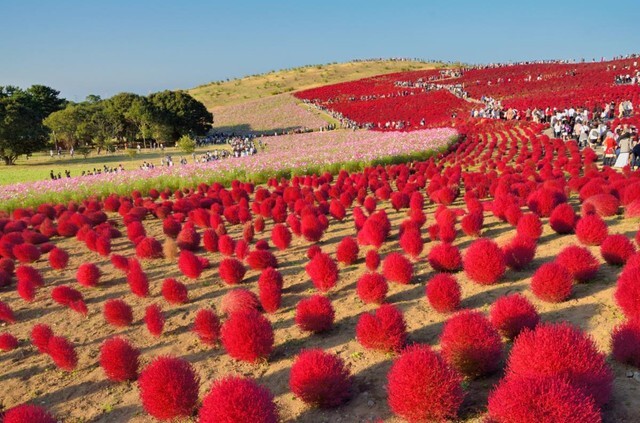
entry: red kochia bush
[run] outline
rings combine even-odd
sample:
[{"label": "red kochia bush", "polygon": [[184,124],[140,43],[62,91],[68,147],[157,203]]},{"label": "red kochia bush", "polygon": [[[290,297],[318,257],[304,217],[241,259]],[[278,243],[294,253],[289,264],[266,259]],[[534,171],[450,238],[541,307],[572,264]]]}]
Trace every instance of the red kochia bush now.
[{"label": "red kochia bush", "polygon": [[461,228],[465,234],[471,237],[479,237],[481,234],[483,223],[483,215],[481,210],[477,212],[472,212],[464,216],[461,220]]},{"label": "red kochia bush", "polygon": [[141,259],[156,259],[163,258],[163,254],[162,245],[156,238],[150,237],[143,237],[137,244],[135,249],[137,257]]},{"label": "red kochia bush", "polygon": [[75,289],[65,285],[61,285],[54,288],[51,292],[52,299],[57,303],[80,313],[85,316],[88,311],[81,292]]},{"label": "red kochia bush", "polygon": [[559,234],[568,234],[573,233],[577,220],[576,213],[571,205],[567,203],[563,203],[555,207],[550,217],[549,222],[552,229]]},{"label": "red kochia bush", "polygon": [[337,247],[336,251],[336,255],[337,261],[346,265],[350,265],[356,262],[358,258],[359,248],[356,240],[352,237],[344,237],[340,242]]},{"label": "red kochia bush", "polygon": [[637,268],[623,270],[618,279],[614,296],[617,303],[627,318],[636,320],[640,320],[640,273]]},{"label": "red kochia bush", "polygon": [[40,353],[48,353],[48,345],[49,341],[53,336],[53,332],[49,326],[44,324],[35,324],[30,333],[30,338],[33,345],[37,348]]},{"label": "red kochia bush", "polygon": [[262,423],[278,423],[279,415],[272,395],[269,390],[259,385],[252,379],[235,376],[227,376],[214,382],[209,392],[204,398],[199,413],[199,423],[237,423],[241,422]]},{"label": "red kochia bush", "polygon": [[430,279],[426,286],[425,291],[426,296],[429,303],[435,310],[441,313],[449,313],[454,311],[459,307],[461,300],[461,291],[459,285],[454,277],[448,274],[441,273],[436,275]]},{"label": "red kochia bush", "polygon": [[209,309],[200,309],[196,315],[194,322],[193,330],[202,342],[208,345],[214,345],[217,343],[220,333],[220,323],[219,319],[213,310]]},{"label": "red kochia bush", "polygon": [[50,414],[43,408],[38,406],[23,404],[7,410],[3,416],[3,423],[57,423],[58,420]]},{"label": "red kochia bush", "polygon": [[32,302],[35,298],[37,285],[30,279],[18,279],[17,286],[17,291],[19,295],[23,300],[27,302]]},{"label": "red kochia bush", "polygon": [[455,420],[464,395],[461,385],[463,380],[458,373],[449,367],[441,357],[426,345],[414,345],[406,349],[399,358],[395,360],[387,376],[388,403],[393,413],[410,422],[441,421]]},{"label": "red kochia bush", "polygon": [[176,239],[176,243],[181,250],[185,250],[194,251],[199,247],[200,241],[200,236],[195,229],[193,222],[187,222],[182,228]]},{"label": "red kochia bush", "polygon": [[52,336],[49,340],[47,346],[47,352],[54,362],[56,366],[65,371],[71,372],[76,368],[78,360],[74,346],[66,338],[58,336]]},{"label": "red kochia bush", "polygon": [[380,304],[384,302],[388,289],[388,285],[384,277],[377,273],[366,273],[359,278],[356,287],[356,291],[359,298],[366,304],[371,303]]},{"label": "red kochia bush", "polygon": [[413,265],[407,258],[400,253],[391,253],[386,256],[382,264],[383,270],[383,274],[387,280],[405,285],[410,283],[413,275]]},{"label": "red kochia bush", "polygon": [[39,248],[32,244],[26,242],[14,246],[12,251],[15,257],[19,262],[24,263],[31,263],[36,261],[40,258],[41,254]]},{"label": "red kochia bush", "polygon": [[279,308],[281,303],[282,289],[282,277],[275,269],[267,268],[262,273],[258,280],[259,298],[263,309],[268,313],[275,313]]},{"label": "red kochia bush", "polygon": [[533,330],[524,330],[515,340],[507,363],[506,372],[506,378],[521,378],[536,379],[554,377],[563,377],[574,386],[593,398],[600,407],[609,401],[612,389],[613,375],[606,362],[605,355],[599,352],[593,340],[577,328],[567,323],[540,324]]},{"label": "red kochia bush", "polygon": [[462,311],[445,322],[440,339],[441,343],[441,352],[446,361],[454,368],[466,376],[474,378],[491,373],[498,369],[502,356],[502,344],[500,336],[496,330],[485,316],[479,312],[471,311]]},{"label": "red kochia bush", "polygon": [[515,338],[525,328],[532,329],[539,323],[540,317],[535,308],[527,298],[520,294],[512,294],[498,298],[491,307],[490,316],[491,322],[501,335],[511,340]]},{"label": "red kochia bush", "polygon": [[333,325],[335,314],[334,310],[329,299],[321,295],[314,295],[308,298],[300,300],[296,308],[295,321],[298,327],[303,331],[318,332],[328,331]]},{"label": "red kochia bush", "polygon": [[133,313],[132,309],[124,300],[118,299],[112,299],[106,301],[104,305],[104,316],[106,321],[110,324],[116,327],[125,327],[130,325],[133,321]]},{"label": "red kochia bush", "polygon": [[399,244],[403,251],[411,257],[415,259],[423,252],[424,244],[420,230],[418,227],[411,225],[405,229],[400,237]]},{"label": "red kochia bush", "polygon": [[372,272],[377,270],[380,264],[380,258],[379,254],[377,250],[369,250],[366,255],[365,257],[365,261],[367,269]]},{"label": "red kochia bush", "polygon": [[160,336],[163,330],[165,321],[162,311],[159,305],[153,304],[148,306],[145,310],[145,315],[144,319],[146,326],[148,330],[151,335],[156,337]]},{"label": "red kochia bush", "polygon": [[129,380],[136,380],[138,373],[139,359],[140,351],[129,343],[126,339],[119,337],[114,337],[104,341],[101,347],[99,361],[102,368],[107,378],[112,381],[117,382],[121,382]]},{"label": "red kochia bush", "polygon": [[189,362],[185,360],[168,356],[160,356],[155,359],[142,371],[138,380],[140,395],[143,407],[147,413],[159,420],[169,420],[182,416],[186,417],[191,415],[197,403],[200,380]]},{"label": "red kochia bush", "polygon": [[163,281],[161,291],[162,295],[166,301],[172,304],[183,304],[188,302],[188,291],[186,286],[180,282],[173,278],[168,278]]},{"label": "red kochia bush", "polygon": [[556,263],[567,269],[573,278],[579,282],[587,282],[595,277],[599,268],[599,262],[591,253],[588,249],[574,245],[570,245],[561,251],[556,258]]},{"label": "red kochia bush", "polygon": [[468,248],[464,257],[463,262],[464,271],[471,280],[483,285],[489,285],[498,281],[503,275],[506,269],[505,261],[503,252],[493,240],[482,238],[473,242]]},{"label": "red kochia bush", "polygon": [[539,217],[533,213],[527,213],[522,215],[518,221],[517,226],[517,231],[518,235],[522,235],[534,240],[538,240],[542,234],[542,224]]},{"label": "red kochia bush", "polygon": [[98,267],[93,263],[84,263],[79,266],[76,274],[76,278],[79,284],[86,287],[94,287],[98,284],[100,276],[100,271]]},{"label": "red kochia bush", "polygon": [[221,340],[224,347],[232,358],[252,363],[262,359],[267,359],[273,350],[274,336],[273,331],[269,322],[263,315],[256,311],[245,311],[232,313],[222,326],[221,331]]},{"label": "red kochia bush", "polygon": [[241,262],[235,259],[231,258],[226,258],[221,261],[219,265],[219,270],[220,278],[226,283],[230,285],[234,285],[240,283],[245,276],[246,270]]},{"label": "red kochia bush", "polygon": [[580,218],[577,223],[575,230],[578,240],[585,245],[600,245],[608,235],[608,228],[606,223],[602,218],[597,215],[587,215]]},{"label": "red kochia bush", "polygon": [[192,252],[188,250],[184,250],[180,252],[178,262],[178,266],[180,270],[183,274],[189,278],[193,279],[197,279],[201,274],[203,269],[202,267],[202,263],[198,257]]},{"label": "red kochia bush", "polygon": [[323,408],[330,408],[338,406],[351,398],[353,378],[342,360],[336,355],[317,349],[309,349],[301,352],[294,361],[291,370],[289,385],[292,392],[299,398],[307,404]]},{"label": "red kochia bush", "polygon": [[7,303],[0,301],[0,321],[3,321],[9,324],[11,324],[15,323],[15,316],[13,311],[9,305]]},{"label": "red kochia bush", "polygon": [[601,423],[601,415],[593,400],[563,378],[557,377],[533,379],[517,378],[503,379],[497,387],[491,393],[488,400],[488,409],[491,422],[500,423],[553,423],[557,422],[590,423]]},{"label": "red kochia bush", "polygon": [[149,284],[148,279],[146,274],[143,270],[139,263],[136,259],[129,259],[129,269],[127,275],[127,281],[131,291],[133,294],[139,297],[146,297],[149,293]]},{"label": "red kochia bush", "polygon": [[615,196],[611,194],[604,194],[598,194],[591,196],[585,200],[583,204],[583,209],[585,206],[589,207],[593,207],[598,215],[606,217],[616,215],[620,206],[620,201]]},{"label": "red kochia bush", "polygon": [[18,347],[19,343],[18,339],[16,337],[9,333],[3,333],[1,334],[0,335],[0,351],[10,351]]},{"label": "red kochia bush", "polygon": [[234,254],[235,246],[235,240],[228,235],[223,233],[218,239],[218,246],[217,248],[219,252],[225,256],[231,256]]},{"label": "red kochia bush", "polygon": [[327,292],[336,285],[339,277],[338,268],[335,262],[328,254],[322,253],[317,253],[304,268],[311,279],[315,287],[322,292]]},{"label": "red kochia bush", "polygon": [[320,240],[323,236],[324,230],[321,223],[317,217],[313,213],[308,213],[303,216],[300,223],[300,229],[302,234],[306,240],[312,242],[316,242]]},{"label": "red kochia bush", "polygon": [[542,265],[537,269],[532,278],[531,283],[531,288],[536,297],[544,301],[555,303],[565,301],[572,293],[573,282],[571,274],[565,267],[560,264],[554,262],[550,262]]},{"label": "red kochia bush", "polygon": [[271,239],[274,245],[280,250],[286,250],[289,246],[291,242],[292,235],[288,228],[282,223],[277,223],[272,230]]},{"label": "red kochia bush", "polygon": [[614,265],[621,265],[625,264],[629,257],[635,253],[635,246],[629,238],[622,234],[608,235],[601,245],[601,254],[607,263]]},{"label": "red kochia bush", "polygon": [[508,267],[516,271],[520,271],[527,267],[535,257],[536,249],[537,248],[536,241],[525,235],[518,234],[516,237],[511,240],[508,244],[504,246],[502,250],[505,258],[505,262]]},{"label": "red kochia bush", "polygon": [[64,250],[56,247],[57,248],[52,249],[49,253],[48,259],[51,267],[56,270],[61,270],[66,268],[68,263],[69,257],[68,253]]},{"label": "red kochia bush", "polygon": [[457,247],[449,243],[440,243],[440,244],[433,246],[428,255],[428,259],[429,263],[434,270],[438,272],[455,272],[461,269],[462,265],[462,257]]},{"label": "red kochia bush", "polygon": [[44,285],[44,280],[42,276],[39,271],[32,267],[27,265],[22,265],[17,267],[15,272],[18,282],[23,281],[28,281],[35,287],[40,287]]},{"label": "red kochia bush", "polygon": [[269,267],[274,268],[278,268],[278,263],[276,257],[270,251],[264,250],[254,250],[247,255],[246,260],[247,264],[254,270],[261,270],[265,269]]},{"label": "red kochia bush", "polygon": [[356,338],[361,345],[366,348],[387,352],[398,352],[404,347],[407,335],[406,330],[406,325],[401,311],[396,307],[390,304],[384,304],[372,313],[362,313],[356,326]]},{"label": "red kochia bush", "polygon": [[110,259],[111,264],[116,268],[124,272],[128,272],[129,268],[129,260],[125,257],[121,255],[115,254],[111,254]]},{"label": "red kochia bush", "polygon": [[611,336],[611,345],[613,357],[619,362],[640,368],[640,319],[633,320],[630,320],[622,324],[615,327]]},{"label": "red kochia bush", "polygon": [[220,308],[222,313],[229,315],[236,312],[253,310],[258,311],[260,307],[260,303],[258,297],[252,292],[246,289],[239,288],[229,291],[223,296]]}]

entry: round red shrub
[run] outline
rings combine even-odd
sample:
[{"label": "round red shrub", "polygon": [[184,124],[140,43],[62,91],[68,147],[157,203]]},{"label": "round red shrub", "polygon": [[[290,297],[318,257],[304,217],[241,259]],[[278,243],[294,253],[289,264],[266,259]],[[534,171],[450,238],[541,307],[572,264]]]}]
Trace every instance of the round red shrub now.
[{"label": "round red shrub", "polygon": [[10,351],[18,347],[19,343],[18,339],[16,337],[9,333],[3,333],[1,334],[0,335],[0,351]]},{"label": "round red shrub", "polygon": [[222,326],[221,331],[221,341],[230,356],[235,359],[252,363],[262,359],[267,359],[273,350],[274,336],[273,331],[269,322],[265,317],[258,312],[253,310],[232,313]]},{"label": "round red shrub", "polygon": [[317,217],[313,213],[308,213],[303,216],[300,222],[300,229],[303,236],[306,240],[311,242],[315,242],[319,241],[322,237],[324,233],[324,229],[321,223]]},{"label": "round red shrub", "polygon": [[270,251],[264,250],[254,250],[247,255],[246,260],[249,267],[254,270],[261,270],[265,269],[269,267],[274,268],[278,268],[278,263],[276,257]]},{"label": "round red shrub", "polygon": [[31,302],[35,300],[36,291],[37,285],[30,279],[18,279],[17,286],[17,291],[19,295],[23,300],[27,302]]},{"label": "round red shrub", "polygon": [[538,240],[542,234],[542,224],[539,217],[535,214],[531,213],[527,213],[522,215],[518,221],[517,226],[517,231],[518,235],[522,235],[534,240]]},{"label": "round red shrub", "polygon": [[532,278],[531,283],[531,287],[532,291],[536,297],[544,301],[554,303],[561,302],[567,299],[571,296],[573,284],[573,279],[571,273],[563,266],[554,262],[550,262],[542,265],[537,269]]},{"label": "round red shrub", "polygon": [[192,222],[187,222],[182,228],[176,239],[176,242],[180,250],[185,250],[194,251],[198,249],[200,242],[200,236],[197,232]]},{"label": "round red shrub", "polygon": [[403,231],[399,241],[400,246],[406,254],[415,259],[423,252],[424,244],[421,233],[419,228],[414,226],[410,226]]},{"label": "round red shrub", "polygon": [[103,342],[100,351],[99,362],[107,378],[112,381],[117,382],[121,382],[129,380],[136,380],[138,373],[139,359],[140,351],[132,345],[126,339],[119,337],[113,337]]},{"label": "round red shrub", "polygon": [[635,367],[640,368],[640,322],[639,318],[634,320],[630,320],[622,324],[615,327],[611,335],[611,342],[612,354],[615,360],[621,363],[630,365]]},{"label": "round red shrub", "polygon": [[163,233],[170,238],[176,239],[182,228],[181,223],[172,217],[168,217],[163,220]]},{"label": "round red shrub", "polygon": [[386,256],[382,264],[383,274],[388,281],[390,281],[405,285],[410,283],[413,276],[413,265],[407,258],[400,253],[394,252],[396,253],[391,253]]},{"label": "round red shrub", "polygon": [[156,238],[150,237],[143,237],[137,244],[135,249],[137,257],[141,259],[159,259],[164,257],[163,252],[162,245]]},{"label": "round red shrub", "polygon": [[302,330],[316,333],[326,331],[332,329],[335,313],[330,300],[326,297],[317,294],[308,298],[300,300],[296,308],[295,321],[298,327]]},{"label": "round red shrub", "polygon": [[282,277],[279,272],[272,268],[268,268],[263,271],[258,280],[259,296],[260,302],[265,312],[270,313],[275,313],[280,308],[282,292]]},{"label": "round red shrub", "polygon": [[59,336],[52,336],[49,340],[47,346],[47,352],[58,368],[68,372],[72,371],[77,367],[78,358],[74,346],[66,338]]},{"label": "round red shrub", "polygon": [[622,310],[625,316],[629,319],[640,320],[640,273],[638,268],[625,269],[620,275],[616,285],[616,289],[614,293],[614,297],[618,305]]},{"label": "round red shrub", "polygon": [[575,230],[578,240],[585,245],[600,245],[608,235],[608,228],[606,223],[599,215],[585,215],[578,220]]},{"label": "round red shrub", "polygon": [[445,360],[455,369],[466,376],[474,378],[494,372],[498,369],[502,358],[502,342],[499,334],[484,315],[475,311],[462,311],[445,322],[440,339],[441,345],[441,353]]},{"label": "round red shrub", "polygon": [[49,252],[48,260],[52,269],[58,270],[62,270],[66,268],[68,263],[69,257],[68,253],[64,250],[56,247]]},{"label": "round red shrub", "polygon": [[148,330],[151,335],[156,337],[160,336],[163,330],[165,321],[162,311],[159,305],[153,304],[146,307],[144,320]]},{"label": "round red shrub", "polygon": [[2,301],[0,301],[0,321],[2,321],[9,324],[12,324],[16,322],[15,316],[13,311],[11,307],[6,303]]},{"label": "round red shrub", "polygon": [[4,412],[2,423],[56,423],[59,421],[54,417],[45,409],[39,406],[23,404],[9,409]]},{"label": "round red shrub", "polygon": [[170,420],[180,417],[187,417],[191,415],[197,403],[199,390],[199,378],[193,369],[190,363],[182,359],[166,356],[162,356],[153,360],[140,374],[138,384],[143,407],[147,413],[159,420]]},{"label": "round red shrub", "polygon": [[566,196],[562,191],[555,189],[543,187],[530,194],[527,199],[527,205],[530,210],[542,217],[547,217],[551,215],[552,210],[560,204],[566,202]]},{"label": "round red shrub", "polygon": [[346,265],[351,265],[357,261],[359,252],[359,248],[356,240],[352,237],[344,237],[340,242],[337,247],[336,251],[336,255],[337,261]]},{"label": "round red shrub", "polygon": [[301,352],[296,358],[291,368],[289,386],[294,395],[307,404],[323,408],[330,408],[338,406],[351,398],[353,379],[349,371],[342,360],[336,355],[317,349],[310,349]]},{"label": "round red shrub", "polygon": [[573,233],[578,219],[572,206],[567,203],[563,203],[556,206],[551,214],[549,222],[552,229],[559,234],[568,234]]},{"label": "round red shrub", "polygon": [[390,304],[384,304],[372,313],[362,313],[356,326],[356,338],[361,345],[366,348],[386,352],[399,352],[404,346],[407,338],[406,325],[401,311],[396,307]]},{"label": "round red shrub", "polygon": [[76,278],[79,284],[86,287],[93,287],[97,286],[100,278],[100,271],[98,267],[93,263],[84,263],[79,266],[76,274]]},{"label": "round red shrub", "polygon": [[477,212],[472,212],[464,216],[461,220],[461,228],[465,234],[471,237],[480,237],[483,225],[483,215],[481,210]]},{"label": "round red shrub", "polygon": [[292,239],[292,235],[288,228],[282,223],[277,223],[272,230],[271,236],[271,240],[276,247],[280,250],[286,250],[289,246]]},{"label": "round red shrub", "polygon": [[379,254],[377,250],[369,250],[366,255],[365,257],[365,261],[367,269],[372,272],[377,270],[380,264],[380,258]]},{"label": "round red shrub", "polygon": [[336,285],[339,277],[338,268],[335,262],[328,254],[322,253],[317,253],[304,268],[311,279],[315,287],[322,292],[327,292]]},{"label": "round red shrub", "polygon": [[433,246],[428,255],[428,259],[429,263],[434,270],[438,272],[458,272],[462,267],[462,257],[457,247],[449,243],[440,243],[440,244]]},{"label": "round red shrub", "polygon": [[388,403],[394,414],[410,422],[441,421],[455,420],[464,396],[461,385],[463,380],[458,373],[447,365],[443,359],[426,345],[414,345],[406,349],[399,358],[395,360],[387,376]]},{"label": "round red shrub", "polygon": [[617,214],[620,206],[620,201],[614,195],[610,194],[602,193],[604,194],[598,194],[591,196],[584,201],[583,207],[593,207],[598,215],[606,217],[613,216]]},{"label": "round red shrub", "polygon": [[609,235],[605,238],[600,247],[602,256],[608,264],[621,266],[636,252],[635,247],[631,240],[623,234],[615,234],[613,235]]},{"label": "round red shrub", "polygon": [[238,423],[242,422],[261,423],[278,423],[279,415],[272,395],[269,390],[259,385],[252,379],[235,376],[227,376],[214,382],[208,394],[204,397],[202,406],[199,412],[199,423]]},{"label": "round red shrub", "polygon": [[124,300],[118,299],[110,299],[105,302],[103,313],[106,321],[113,326],[118,327],[125,327],[130,325],[133,321],[133,313],[132,309]]},{"label": "round red shrub", "polygon": [[516,422],[527,423],[558,422],[591,423],[601,423],[601,418],[598,408],[592,399],[564,379],[559,377],[533,379],[516,377],[503,379],[491,393],[488,400],[488,410],[491,421],[498,423],[509,423]]},{"label": "round red shrub", "polygon": [[240,283],[245,276],[246,270],[244,266],[241,262],[236,259],[230,258],[225,258],[220,262],[219,266],[219,270],[220,278],[226,283],[230,285],[234,285]]},{"label": "round red shrub", "polygon": [[569,271],[573,279],[577,280],[579,282],[587,282],[595,277],[599,268],[599,262],[591,253],[588,249],[576,245],[572,245],[564,248],[557,256],[555,262]]},{"label": "round red shrub", "polygon": [[33,345],[37,348],[40,353],[48,353],[48,346],[49,340],[54,336],[53,332],[49,326],[45,324],[35,324],[30,333],[30,338]]},{"label": "round red shrub", "polygon": [[26,242],[14,246],[12,252],[16,259],[21,263],[31,263],[36,261],[41,257],[40,249],[36,246],[32,244]]},{"label": "round red shrub", "polygon": [[202,342],[208,345],[215,345],[218,341],[221,326],[219,319],[213,310],[209,309],[202,309],[197,312],[194,322],[193,330]]},{"label": "round red shrub", "polygon": [[258,297],[252,292],[246,289],[239,288],[229,291],[223,296],[220,308],[222,313],[229,315],[236,312],[253,310],[258,311],[260,307],[260,303]]},{"label": "round red shrub", "polygon": [[129,259],[129,266],[127,274],[127,281],[131,291],[133,294],[139,297],[146,297],[149,293],[149,282],[146,274],[143,270],[139,263],[136,259]]},{"label": "round red shrub", "polygon": [[356,291],[359,298],[366,304],[372,303],[379,304],[384,303],[388,289],[388,285],[384,277],[377,273],[366,273],[359,278],[356,287]]},{"label": "round red shrub", "polygon": [[40,287],[44,286],[44,280],[42,276],[39,271],[32,267],[27,265],[21,265],[16,268],[16,277],[18,280],[18,282],[23,281],[28,281],[36,287]]},{"label": "round red shrub", "polygon": [[536,241],[525,235],[521,235],[519,234],[506,245],[502,249],[504,256],[506,265],[510,268],[516,271],[520,271],[526,268],[531,262],[535,256],[537,246]]},{"label": "round red shrub", "polygon": [[482,285],[489,285],[498,281],[503,275],[506,269],[505,259],[502,251],[493,240],[482,238],[475,241],[468,247],[463,260],[464,271],[471,280]]},{"label": "round red shrub", "polygon": [[203,269],[202,264],[199,258],[192,252],[188,250],[184,250],[180,252],[178,262],[178,266],[181,272],[187,277],[193,279],[197,279],[201,274]]},{"label": "round red shrub", "polygon": [[564,377],[573,385],[594,399],[599,406],[608,402],[611,394],[613,375],[606,362],[605,355],[599,352],[593,340],[577,328],[567,323],[547,324],[542,323],[533,330],[524,330],[515,340],[506,366],[506,377],[529,378],[536,379],[552,377]]},{"label": "round red shrub", "polygon": [[306,253],[306,257],[310,260],[317,254],[322,252],[320,245],[314,244],[308,248]]},{"label": "round red shrub", "polygon": [[161,291],[162,295],[166,301],[172,304],[184,304],[188,302],[188,290],[186,286],[180,282],[173,278],[168,278],[163,281]]},{"label": "round red shrub", "polygon": [[129,260],[125,257],[121,255],[115,254],[111,254],[110,259],[110,261],[115,268],[124,272],[128,272],[129,268]]},{"label": "round red shrub", "polygon": [[540,317],[534,306],[527,298],[520,294],[512,294],[501,297],[495,301],[491,307],[490,314],[490,321],[500,334],[510,340],[514,339],[523,329],[532,329],[540,322]]},{"label": "round red shrub", "polygon": [[235,246],[235,240],[228,235],[223,233],[218,239],[218,251],[222,254],[226,256],[231,256],[234,254]]},{"label": "round red shrub", "polygon": [[459,307],[461,300],[461,292],[459,284],[454,277],[448,274],[441,273],[436,275],[430,279],[425,288],[425,294],[430,305],[439,313],[449,313],[454,311]]},{"label": "round red shrub", "polygon": [[80,313],[86,316],[88,311],[81,292],[71,287],[65,285],[61,285],[52,289],[51,294],[51,298],[57,303]]}]

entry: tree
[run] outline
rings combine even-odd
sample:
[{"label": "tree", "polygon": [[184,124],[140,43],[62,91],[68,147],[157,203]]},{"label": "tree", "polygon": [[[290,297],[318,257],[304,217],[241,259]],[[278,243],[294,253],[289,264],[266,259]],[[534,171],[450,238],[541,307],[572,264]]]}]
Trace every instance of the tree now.
[{"label": "tree", "polygon": [[183,135],[177,142],[177,147],[185,153],[190,154],[194,152],[196,147],[196,143],[194,139],[187,135]]},{"label": "tree", "polygon": [[35,93],[22,90],[16,87],[0,87],[0,158],[8,165],[12,165],[21,154],[29,155],[45,147],[48,137],[48,132],[42,121],[44,114],[54,106],[48,103],[51,99],[46,95],[42,97],[40,88],[36,89]]},{"label": "tree", "polygon": [[172,138],[176,140],[183,135],[204,135],[207,131],[211,129],[213,122],[213,116],[202,103],[197,100],[187,93],[180,91],[164,91],[152,94],[148,97],[150,102],[155,107],[156,120],[171,127],[173,131]]}]

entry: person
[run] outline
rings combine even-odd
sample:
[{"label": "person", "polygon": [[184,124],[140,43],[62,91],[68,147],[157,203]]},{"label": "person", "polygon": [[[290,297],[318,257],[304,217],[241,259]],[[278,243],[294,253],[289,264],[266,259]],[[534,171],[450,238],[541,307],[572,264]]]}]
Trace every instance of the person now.
[{"label": "person", "polygon": [[614,167],[619,168],[626,166],[629,162],[630,155],[631,149],[631,141],[630,134],[625,133],[619,138],[618,142],[619,150],[620,150],[616,161],[615,162]]},{"label": "person", "polygon": [[52,169],[50,172],[50,178],[53,180],[57,179],[56,178]]},{"label": "person", "polygon": [[596,125],[589,132],[589,143],[592,148],[596,145],[600,135],[599,131]]},{"label": "person", "polygon": [[51,158],[53,158],[54,154],[53,148],[52,150],[51,148],[49,153]]},{"label": "person", "polygon": [[616,142],[613,137],[613,133],[609,132],[606,137],[604,143],[604,153],[603,166],[611,166],[615,162],[616,156],[615,152],[616,148]]}]

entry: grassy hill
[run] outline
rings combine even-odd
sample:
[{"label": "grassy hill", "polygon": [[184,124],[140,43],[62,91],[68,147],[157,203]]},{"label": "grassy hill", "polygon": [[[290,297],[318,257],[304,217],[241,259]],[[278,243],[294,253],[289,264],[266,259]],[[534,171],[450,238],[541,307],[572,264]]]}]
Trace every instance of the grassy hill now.
[{"label": "grassy hill", "polygon": [[272,72],[226,81],[213,82],[188,90],[191,95],[205,104],[208,109],[213,110],[218,107],[228,106],[290,92],[383,74],[414,70],[429,69],[444,65],[433,63],[427,63],[415,61],[367,61],[308,66]]}]

